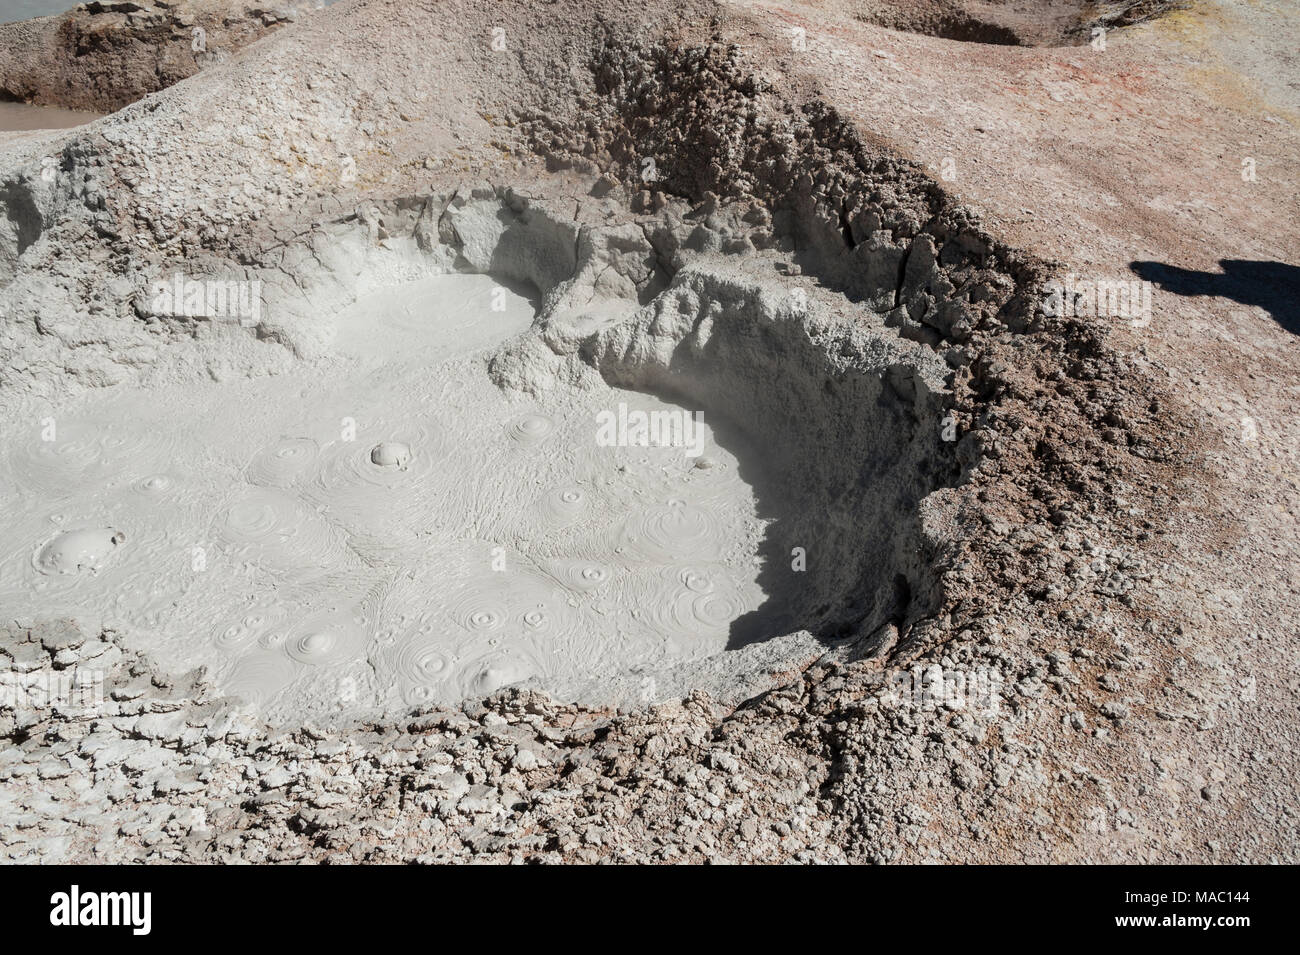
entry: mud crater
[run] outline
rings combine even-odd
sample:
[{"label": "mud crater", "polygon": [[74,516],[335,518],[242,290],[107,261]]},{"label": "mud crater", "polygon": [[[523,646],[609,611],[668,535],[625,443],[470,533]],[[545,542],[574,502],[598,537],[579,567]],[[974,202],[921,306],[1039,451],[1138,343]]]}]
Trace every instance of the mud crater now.
[{"label": "mud crater", "polygon": [[[21,503],[3,518],[11,550],[0,568],[0,594],[20,619],[67,615],[125,632],[172,671],[206,665],[220,686],[276,719],[295,720],[461,701],[520,684],[591,704],[643,704],[701,689],[738,701],[844,640],[879,649],[892,627],[927,611],[932,589],[923,501],[961,476],[954,449],[941,438],[949,366],[936,348],[898,333],[896,289],[872,305],[818,280],[814,270],[840,227],[791,209],[774,217],[759,205],[665,201],[656,213],[635,215],[600,202],[575,219],[571,204],[489,187],[391,201],[321,224],[247,272],[262,284],[258,326],[213,330],[207,348],[230,352],[220,380],[118,388],[20,419],[58,424],[54,437],[29,424],[6,429],[4,479]],[[295,356],[277,375],[249,377],[239,363],[248,339]],[[134,307],[147,321],[178,321],[159,313],[142,289]]]}]

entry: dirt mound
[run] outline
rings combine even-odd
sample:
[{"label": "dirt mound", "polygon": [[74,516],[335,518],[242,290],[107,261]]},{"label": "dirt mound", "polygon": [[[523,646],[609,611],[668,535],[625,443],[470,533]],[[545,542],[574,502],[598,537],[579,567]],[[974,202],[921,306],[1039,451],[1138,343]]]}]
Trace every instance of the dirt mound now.
[{"label": "dirt mound", "polygon": [[199,0],[119,2],[95,0],[61,15],[0,25],[0,99],[104,113],[111,112],[200,72],[204,67],[221,62],[241,48],[299,18],[310,9],[308,3],[288,1],[274,5],[233,3],[228,0]]}]

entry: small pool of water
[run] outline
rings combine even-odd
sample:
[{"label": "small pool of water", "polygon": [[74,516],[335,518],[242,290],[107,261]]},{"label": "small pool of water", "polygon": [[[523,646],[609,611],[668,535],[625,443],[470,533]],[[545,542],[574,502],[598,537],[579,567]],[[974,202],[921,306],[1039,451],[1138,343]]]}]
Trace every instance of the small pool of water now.
[{"label": "small pool of water", "polygon": [[61,14],[73,8],[76,4],[71,0],[5,0],[4,4],[0,6],[0,23],[14,22],[39,17]]},{"label": "small pool of water", "polygon": [[9,102],[0,102],[0,132],[25,131],[47,129],[64,129],[84,125],[102,117],[99,113],[38,106]]}]

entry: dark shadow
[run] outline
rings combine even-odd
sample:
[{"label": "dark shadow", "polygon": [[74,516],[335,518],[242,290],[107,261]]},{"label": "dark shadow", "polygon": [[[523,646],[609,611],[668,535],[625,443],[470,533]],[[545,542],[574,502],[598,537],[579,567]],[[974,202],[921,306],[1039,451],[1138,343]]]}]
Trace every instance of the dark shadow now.
[{"label": "dark shadow", "polygon": [[1275,321],[1292,334],[1300,335],[1300,267],[1272,261],[1220,259],[1221,273],[1188,270],[1154,261],[1135,261],[1130,263],[1131,270],[1141,278],[1154,283],[1163,290],[1182,296],[1214,296],[1226,298],[1248,306],[1256,306],[1267,310]]},{"label": "dark shadow", "polygon": [[[936,462],[918,463],[905,449],[912,441],[927,441],[939,428],[907,419],[882,383],[877,386],[875,400],[859,409],[864,418],[890,419],[893,426],[882,429],[881,442],[851,467],[852,477],[840,485],[845,495],[836,503],[832,492],[808,496],[802,466],[778,452],[779,436],[758,432],[719,412],[717,403],[699,403],[689,388],[647,387],[635,389],[703,414],[718,446],[735,455],[738,475],[754,496],[757,517],[767,525],[757,550],[759,569],[756,582],[764,596],[762,604],[732,620],[725,650],[732,651],[805,629],[828,646],[873,630],[890,621],[900,625],[923,609],[913,603],[913,586],[926,590],[922,569],[900,555],[919,552],[922,532],[918,499],[946,482],[937,475],[945,469]],[[804,553],[796,568],[795,547]],[[692,371],[698,376],[702,368],[691,360]],[[833,404],[826,413],[835,418]],[[840,421],[838,429],[852,428]]]},{"label": "dark shadow", "polygon": [[1024,42],[1014,29],[994,23],[983,21],[958,13],[941,18],[930,30],[916,31],[955,41],[1014,46],[1024,45]]},{"label": "dark shadow", "polygon": [[731,290],[707,301],[723,305],[720,311],[709,310],[712,328],[703,349],[693,334],[683,338],[665,365],[627,363],[623,350],[591,354],[587,357],[611,386],[642,392],[703,415],[718,446],[735,456],[738,477],[749,487],[764,530],[757,549],[757,585],[763,596],[761,604],[731,621],[725,650],[733,651],[804,629],[828,645],[869,634],[890,621],[902,626],[932,610],[933,576],[925,551],[919,501],[935,489],[955,483],[958,473],[939,437],[938,401],[903,399],[895,368],[845,367],[833,347],[790,330],[780,322],[755,322],[760,309],[749,291]]}]

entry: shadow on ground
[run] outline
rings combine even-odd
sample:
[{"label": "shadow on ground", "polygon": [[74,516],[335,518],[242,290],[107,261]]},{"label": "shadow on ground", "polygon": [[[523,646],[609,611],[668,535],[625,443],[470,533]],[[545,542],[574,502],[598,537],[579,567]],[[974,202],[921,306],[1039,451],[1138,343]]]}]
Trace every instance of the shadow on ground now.
[{"label": "shadow on ground", "polygon": [[1156,284],[1165,291],[1184,296],[1219,296],[1250,306],[1256,306],[1267,310],[1275,321],[1292,334],[1300,335],[1300,267],[1272,261],[1220,259],[1221,273],[1182,269],[1159,262],[1135,261],[1130,263],[1131,270],[1141,278]]}]

